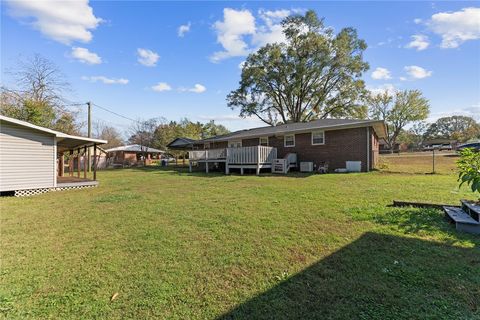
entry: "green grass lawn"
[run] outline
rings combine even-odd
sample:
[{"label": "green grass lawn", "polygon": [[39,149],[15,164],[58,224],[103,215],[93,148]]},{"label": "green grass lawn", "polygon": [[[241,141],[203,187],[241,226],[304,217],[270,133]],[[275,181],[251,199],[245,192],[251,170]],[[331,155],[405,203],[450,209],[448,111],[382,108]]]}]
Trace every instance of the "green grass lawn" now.
[{"label": "green grass lawn", "polygon": [[[457,204],[460,198],[473,198],[467,189],[458,191],[455,174],[431,175],[378,172],[355,174],[269,176],[244,176],[196,173],[192,174],[151,168],[99,172],[99,188],[51,193],[27,198],[1,198],[1,246],[0,315],[7,319],[44,318],[69,319],[123,319],[127,318],[216,319],[480,319],[480,237],[455,232],[454,227],[444,221],[442,211],[389,207],[393,199]],[[116,292],[117,299],[109,301]]]},{"label": "green grass lawn", "polygon": [[433,158],[435,163],[435,172],[441,174],[455,174],[457,171],[456,162],[459,158],[458,154],[450,152],[441,151],[437,151],[434,159],[432,152],[416,152],[410,153],[390,154],[380,155],[380,167],[382,167],[382,171],[389,172],[420,173],[432,173],[433,169]]}]

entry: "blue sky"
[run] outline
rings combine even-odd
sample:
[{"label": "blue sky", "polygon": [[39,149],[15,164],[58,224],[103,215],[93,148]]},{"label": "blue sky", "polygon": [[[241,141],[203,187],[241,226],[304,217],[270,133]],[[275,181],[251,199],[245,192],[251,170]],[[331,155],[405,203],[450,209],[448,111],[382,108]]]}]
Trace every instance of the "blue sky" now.
[{"label": "blue sky", "polygon": [[[234,130],[262,125],[256,118],[243,120],[237,117],[238,112],[227,108],[225,96],[237,87],[240,75],[239,64],[245,59],[245,55],[267,42],[281,40],[278,23],[283,16],[313,8],[325,20],[325,24],[337,30],[349,26],[354,27],[369,46],[365,53],[365,59],[370,65],[370,70],[363,76],[370,89],[420,89],[431,102],[431,120],[445,115],[458,114],[471,115],[480,121],[480,2],[379,2],[198,2],[130,2],[96,1],[58,2],[47,0],[41,2],[15,1],[1,2],[1,85],[16,87],[7,71],[14,67],[17,59],[38,53],[55,62],[64,73],[72,86],[72,91],[66,95],[68,99],[75,102],[91,101],[131,118],[164,117],[172,121],[184,117],[204,122],[212,119]],[[129,121],[94,107],[94,118],[124,130],[128,128]],[[87,117],[82,106],[80,117]]]}]

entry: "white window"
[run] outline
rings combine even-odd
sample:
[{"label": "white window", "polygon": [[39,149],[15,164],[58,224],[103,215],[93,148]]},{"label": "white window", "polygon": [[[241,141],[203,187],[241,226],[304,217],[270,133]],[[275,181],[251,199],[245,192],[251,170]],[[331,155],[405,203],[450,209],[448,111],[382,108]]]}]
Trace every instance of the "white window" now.
[{"label": "white window", "polygon": [[313,131],[311,135],[312,139],[311,143],[313,144],[311,145],[321,145],[325,144],[325,138],[324,131]]},{"label": "white window", "polygon": [[285,135],[284,138],[284,147],[294,147],[295,145],[295,135]]},{"label": "white window", "polygon": [[242,147],[242,141],[240,140],[233,140],[235,141],[230,141],[228,142],[228,146],[231,148],[235,148]]},{"label": "white window", "polygon": [[259,145],[264,146],[268,146],[269,141],[268,140],[268,136],[264,137],[260,137],[259,140]]}]

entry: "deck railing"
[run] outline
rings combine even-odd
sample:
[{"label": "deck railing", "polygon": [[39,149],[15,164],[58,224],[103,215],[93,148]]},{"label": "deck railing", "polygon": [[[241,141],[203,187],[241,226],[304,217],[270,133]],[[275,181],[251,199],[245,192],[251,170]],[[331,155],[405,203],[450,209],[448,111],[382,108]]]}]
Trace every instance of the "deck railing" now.
[{"label": "deck railing", "polygon": [[200,160],[218,160],[225,159],[227,154],[227,149],[225,148],[221,148],[223,149],[211,149],[201,150],[189,151],[189,159],[192,160],[196,161]]},{"label": "deck railing", "polygon": [[247,164],[268,163],[272,163],[277,156],[277,149],[273,147],[263,146],[252,146],[250,147],[245,147],[227,148],[217,149],[197,150],[189,152],[189,159],[192,161],[210,161],[221,160],[226,161],[230,164]]},{"label": "deck railing", "polygon": [[227,159],[229,164],[248,164],[267,163],[271,163],[276,157],[276,148],[264,146],[252,146],[250,147],[228,148],[227,153]]}]

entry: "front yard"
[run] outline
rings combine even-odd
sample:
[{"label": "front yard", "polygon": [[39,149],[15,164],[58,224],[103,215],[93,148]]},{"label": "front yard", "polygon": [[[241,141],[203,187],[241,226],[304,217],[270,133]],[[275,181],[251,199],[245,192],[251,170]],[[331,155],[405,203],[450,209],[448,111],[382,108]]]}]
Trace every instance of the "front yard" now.
[{"label": "front yard", "polygon": [[473,197],[466,189],[459,192],[454,174],[433,175],[375,172],[364,174],[350,174],[270,176],[233,176],[179,173],[169,169],[149,168],[99,172],[100,188],[53,193],[27,198],[1,198],[1,246],[0,315],[5,318],[54,318],[67,319],[90,318],[113,319],[117,318],[230,319],[284,318],[389,319],[465,319],[480,318],[480,238],[458,233],[442,219],[441,211],[387,207],[394,199],[457,204],[459,199]]}]

